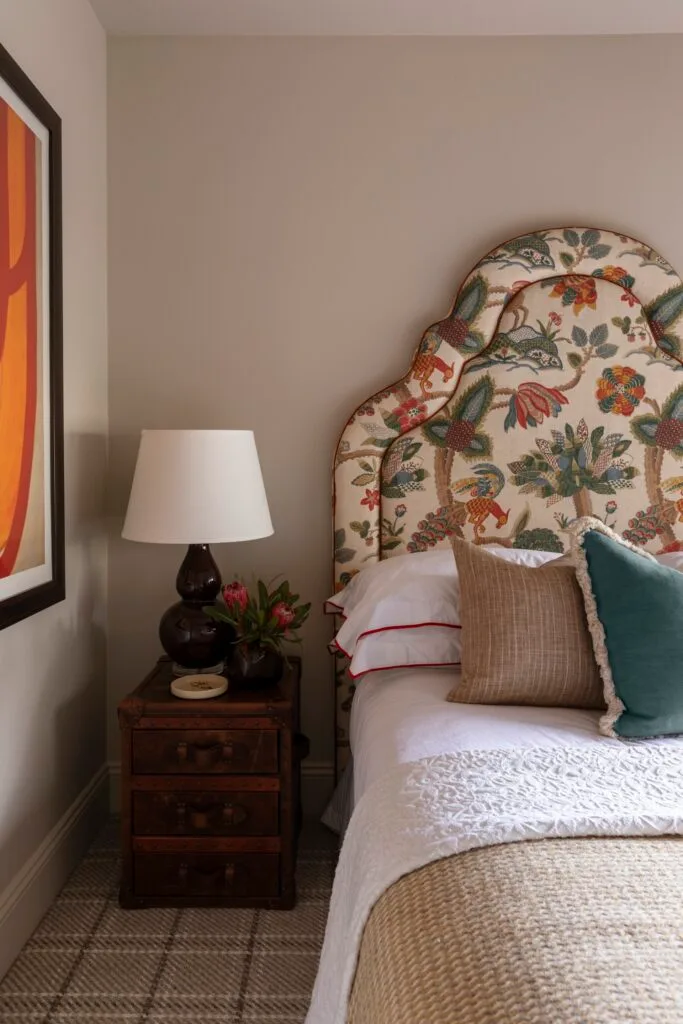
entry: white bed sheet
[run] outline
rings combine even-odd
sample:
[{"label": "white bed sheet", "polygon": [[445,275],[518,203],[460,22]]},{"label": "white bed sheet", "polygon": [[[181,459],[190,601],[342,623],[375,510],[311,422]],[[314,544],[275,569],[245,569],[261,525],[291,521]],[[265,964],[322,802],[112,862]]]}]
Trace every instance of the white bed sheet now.
[{"label": "white bed sheet", "polygon": [[[360,680],[353,700],[350,724],[350,744],[353,756],[353,807],[373,782],[394,766],[426,757],[457,751],[529,747],[554,747],[601,744],[622,744],[620,740],[602,736],[598,731],[600,712],[579,709],[461,704],[447,702],[445,698],[457,680],[459,670],[451,668],[408,668],[373,673]],[[676,737],[649,742],[683,744],[683,738]]]}]

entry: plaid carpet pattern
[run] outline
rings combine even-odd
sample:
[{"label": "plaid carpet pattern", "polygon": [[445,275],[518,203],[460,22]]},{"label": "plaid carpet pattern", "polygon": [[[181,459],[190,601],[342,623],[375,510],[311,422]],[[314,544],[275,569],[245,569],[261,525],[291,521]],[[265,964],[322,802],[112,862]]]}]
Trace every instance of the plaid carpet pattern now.
[{"label": "plaid carpet pattern", "polygon": [[82,1024],[198,1024],[301,1024],[306,1014],[322,942],[336,858],[336,838],[316,823],[304,827],[297,866],[297,905],[293,911],[207,909],[201,908],[121,911],[117,901],[119,870],[117,825],[112,822],[98,838],[0,984],[0,1022],[26,1022]]}]

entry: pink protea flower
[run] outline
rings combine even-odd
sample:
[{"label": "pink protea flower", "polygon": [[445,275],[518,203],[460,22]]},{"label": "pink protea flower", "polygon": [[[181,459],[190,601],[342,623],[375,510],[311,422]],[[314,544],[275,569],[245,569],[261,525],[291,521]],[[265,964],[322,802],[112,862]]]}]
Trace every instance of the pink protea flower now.
[{"label": "pink protea flower", "polygon": [[285,629],[291,624],[295,617],[295,614],[291,607],[283,601],[279,601],[272,609],[272,616],[276,621],[279,627]]},{"label": "pink protea flower", "polygon": [[223,599],[228,609],[233,612],[243,612],[247,605],[249,598],[248,590],[244,584],[239,581],[236,581],[223,587]]}]

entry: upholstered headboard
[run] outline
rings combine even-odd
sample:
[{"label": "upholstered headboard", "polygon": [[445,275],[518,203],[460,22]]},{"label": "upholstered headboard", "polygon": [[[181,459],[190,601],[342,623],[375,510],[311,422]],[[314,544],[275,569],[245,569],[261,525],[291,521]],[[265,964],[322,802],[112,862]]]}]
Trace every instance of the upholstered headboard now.
[{"label": "upholstered headboard", "polygon": [[[462,284],[449,315],[426,330],[407,376],[361,403],[347,423],[337,449],[334,468],[335,582],[339,589],[368,562],[441,546],[454,534],[473,541],[562,552],[567,547],[566,526],[577,515],[594,514],[635,543],[655,552],[683,545],[683,385],[680,319],[683,314],[683,284],[671,266],[649,246],[624,235],[592,228],[561,228],[531,232],[503,243],[482,259]],[[347,742],[347,716],[353,689],[340,659],[337,675],[337,724],[338,764],[343,767]]]}]

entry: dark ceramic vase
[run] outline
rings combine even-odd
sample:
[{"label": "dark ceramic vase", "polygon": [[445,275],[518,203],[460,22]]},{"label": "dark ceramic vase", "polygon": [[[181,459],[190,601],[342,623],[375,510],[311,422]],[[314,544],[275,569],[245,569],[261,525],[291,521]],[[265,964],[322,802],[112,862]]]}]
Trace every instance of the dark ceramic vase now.
[{"label": "dark ceramic vase", "polygon": [[268,648],[249,647],[245,649],[239,645],[235,650],[229,666],[229,677],[240,684],[256,686],[264,686],[273,684],[279,681],[283,674],[284,662],[283,656]]}]

